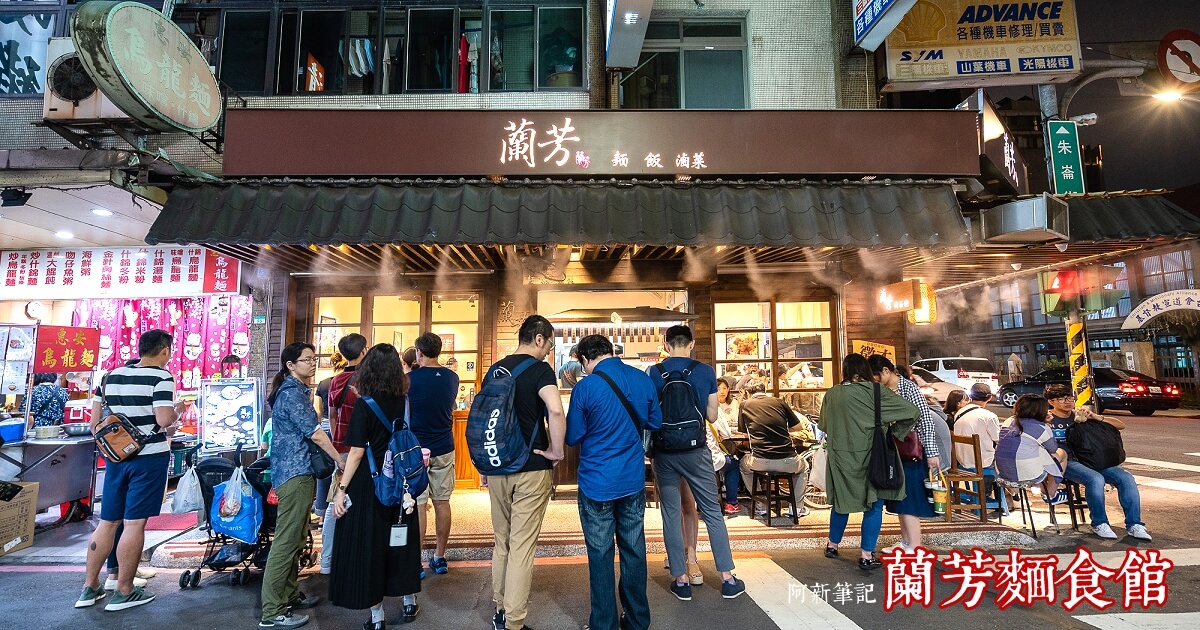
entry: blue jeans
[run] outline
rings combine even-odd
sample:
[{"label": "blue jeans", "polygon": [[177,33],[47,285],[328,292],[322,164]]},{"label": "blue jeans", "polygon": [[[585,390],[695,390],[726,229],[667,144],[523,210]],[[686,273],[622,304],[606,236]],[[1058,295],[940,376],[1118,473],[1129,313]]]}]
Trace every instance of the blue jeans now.
[{"label": "blue jeans", "polygon": [[[861,538],[860,549],[870,553],[875,551],[882,525],[884,499],[879,499],[871,507],[870,511],[864,512],[861,528]],[[829,540],[834,545],[840,544],[848,522],[849,515],[840,513],[835,510],[831,510]]]},{"label": "blue jeans", "polygon": [[[594,630],[646,630],[650,624],[650,612],[647,594],[647,571],[644,526],[645,496],[643,489],[632,495],[611,501],[593,501],[580,492],[578,496],[578,508],[588,556],[591,609],[588,626]],[[614,568],[614,541],[620,552],[620,601],[625,614],[619,618],[614,602],[616,595]]]},{"label": "blue jeans", "polygon": [[726,461],[725,465],[718,473],[724,476],[725,503],[734,505],[738,505],[738,491],[740,479],[740,472],[738,459],[726,454]]},{"label": "blue jeans", "polygon": [[1105,484],[1111,484],[1116,488],[1119,500],[1125,515],[1126,527],[1143,523],[1140,518],[1140,494],[1133,476],[1128,471],[1116,466],[1097,471],[1073,460],[1068,462],[1063,478],[1081,484],[1085,487],[1085,498],[1090,514],[1092,527],[1109,523],[1105,507]]}]

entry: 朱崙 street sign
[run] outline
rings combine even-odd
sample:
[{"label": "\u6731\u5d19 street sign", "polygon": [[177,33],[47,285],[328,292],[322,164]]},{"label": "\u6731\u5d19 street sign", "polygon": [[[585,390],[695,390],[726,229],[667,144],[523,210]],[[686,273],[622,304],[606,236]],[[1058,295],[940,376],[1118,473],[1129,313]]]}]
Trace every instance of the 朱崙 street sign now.
[{"label": "\u6731\u5d19 street sign", "polygon": [[1048,121],[1047,126],[1049,138],[1047,149],[1050,155],[1053,172],[1055,194],[1084,194],[1085,190],[1081,152],[1076,123],[1072,121]]},{"label": "\u6731\u5d19 street sign", "polygon": [[1177,88],[1194,89],[1200,86],[1200,34],[1188,30],[1180,29],[1168,33],[1159,44],[1157,55],[1159,71],[1168,82]]}]

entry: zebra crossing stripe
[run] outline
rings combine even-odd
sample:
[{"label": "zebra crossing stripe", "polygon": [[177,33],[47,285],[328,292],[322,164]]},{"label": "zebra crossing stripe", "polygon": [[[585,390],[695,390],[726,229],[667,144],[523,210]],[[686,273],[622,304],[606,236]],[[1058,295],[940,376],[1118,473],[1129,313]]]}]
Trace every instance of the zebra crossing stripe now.
[{"label": "zebra crossing stripe", "polygon": [[861,630],[860,626],[856,624],[832,605],[800,583],[786,571],[768,558],[744,558],[737,561],[737,576],[745,582],[747,593],[781,630]]}]

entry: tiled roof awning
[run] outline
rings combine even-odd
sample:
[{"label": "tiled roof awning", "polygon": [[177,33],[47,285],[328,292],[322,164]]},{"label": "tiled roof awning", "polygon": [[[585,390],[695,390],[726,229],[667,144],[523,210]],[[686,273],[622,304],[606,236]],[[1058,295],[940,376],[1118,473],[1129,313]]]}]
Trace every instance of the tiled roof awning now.
[{"label": "tiled roof awning", "polygon": [[1200,236],[1200,218],[1178,206],[1161,194],[1149,192],[1143,194],[1114,193],[1065,198],[1069,208],[1070,242],[1094,242],[1193,237]]},{"label": "tiled roof awning", "polygon": [[272,181],[185,184],[177,187],[147,236],[148,243],[166,243],[284,245],[377,243],[470,244],[492,245],[599,244],[717,246],[968,247],[970,235],[949,182],[780,182],[679,184],[655,182],[432,182],[410,181],[317,183]]}]

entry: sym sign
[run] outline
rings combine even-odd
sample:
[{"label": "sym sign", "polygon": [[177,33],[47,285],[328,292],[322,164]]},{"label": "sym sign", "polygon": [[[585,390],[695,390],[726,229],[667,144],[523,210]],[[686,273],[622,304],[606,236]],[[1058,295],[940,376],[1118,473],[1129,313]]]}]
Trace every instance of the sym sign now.
[{"label": "sym sign", "polygon": [[131,116],[152,129],[165,132],[180,131],[198,134],[215,126],[221,114],[221,97],[214,75],[205,58],[188,36],[163,14],[140,3],[92,0],[78,5],[73,18],[72,35],[80,59],[96,84],[111,101]]}]

